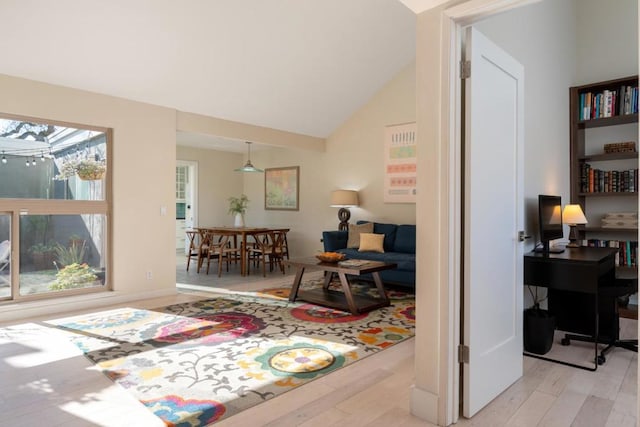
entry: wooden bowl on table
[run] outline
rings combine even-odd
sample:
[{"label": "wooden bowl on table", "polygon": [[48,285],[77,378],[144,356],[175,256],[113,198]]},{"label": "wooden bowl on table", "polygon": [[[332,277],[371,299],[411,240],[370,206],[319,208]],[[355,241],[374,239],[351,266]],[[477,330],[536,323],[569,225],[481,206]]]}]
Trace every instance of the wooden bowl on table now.
[{"label": "wooden bowl on table", "polygon": [[346,255],[341,253],[333,252],[323,252],[316,255],[316,258],[323,262],[332,263],[336,263],[345,259]]}]

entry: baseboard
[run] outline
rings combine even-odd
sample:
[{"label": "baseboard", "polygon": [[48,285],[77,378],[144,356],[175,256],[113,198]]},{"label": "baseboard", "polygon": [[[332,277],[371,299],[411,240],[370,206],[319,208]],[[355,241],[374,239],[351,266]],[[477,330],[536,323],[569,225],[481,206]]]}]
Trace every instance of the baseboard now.
[{"label": "baseboard", "polygon": [[410,410],[411,414],[421,419],[436,425],[438,425],[438,396],[430,392],[420,389],[412,384],[410,392]]},{"label": "baseboard", "polygon": [[0,312],[0,322],[9,322],[32,319],[39,316],[45,316],[86,309],[90,309],[139,300],[175,295],[177,291],[176,287],[162,290],[148,291],[136,293],[125,293],[114,291],[103,292],[57,298],[51,299],[17,303],[2,305]]}]

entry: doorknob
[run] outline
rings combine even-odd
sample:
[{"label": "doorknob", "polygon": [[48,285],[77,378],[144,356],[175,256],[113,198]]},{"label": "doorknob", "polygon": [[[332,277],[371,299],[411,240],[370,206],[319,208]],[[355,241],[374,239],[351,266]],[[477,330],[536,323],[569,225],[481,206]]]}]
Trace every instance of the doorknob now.
[{"label": "doorknob", "polygon": [[524,233],[526,232],[522,230],[518,232],[518,240],[521,242],[527,239],[533,237]]}]

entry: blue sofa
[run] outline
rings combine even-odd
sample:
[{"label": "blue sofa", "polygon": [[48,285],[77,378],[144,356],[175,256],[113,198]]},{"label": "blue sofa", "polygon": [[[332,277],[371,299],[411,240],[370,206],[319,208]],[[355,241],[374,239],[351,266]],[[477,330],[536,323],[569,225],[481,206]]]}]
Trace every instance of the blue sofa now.
[{"label": "blue sofa", "polygon": [[[371,252],[359,252],[357,248],[347,248],[348,236],[348,231],[323,231],[324,251],[339,252],[346,254],[348,259],[363,259],[397,263],[397,269],[380,272],[380,276],[385,283],[415,288],[415,263],[416,241],[416,225],[402,225],[379,223],[374,222],[373,234],[385,234],[383,245],[385,253]],[[358,221],[357,224],[362,224],[368,221]]]}]

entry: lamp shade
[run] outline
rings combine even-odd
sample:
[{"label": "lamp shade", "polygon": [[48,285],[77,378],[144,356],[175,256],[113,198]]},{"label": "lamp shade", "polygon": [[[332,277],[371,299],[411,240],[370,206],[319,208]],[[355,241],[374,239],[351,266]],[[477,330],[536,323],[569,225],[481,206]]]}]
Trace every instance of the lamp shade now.
[{"label": "lamp shade", "polygon": [[331,193],[331,200],[330,205],[334,207],[347,207],[358,206],[359,203],[358,198],[358,192],[353,190],[336,190]]},{"label": "lamp shade", "polygon": [[587,224],[588,222],[579,204],[569,204],[564,207],[563,214],[563,222],[570,225]]},{"label": "lamp shade", "polygon": [[240,168],[234,169],[234,171],[243,172],[247,172],[251,173],[254,172],[261,173],[265,171],[263,170],[255,167],[251,162],[250,154],[251,152],[251,146],[252,142],[247,141],[246,142],[248,149],[248,157],[247,161],[244,166]]}]

